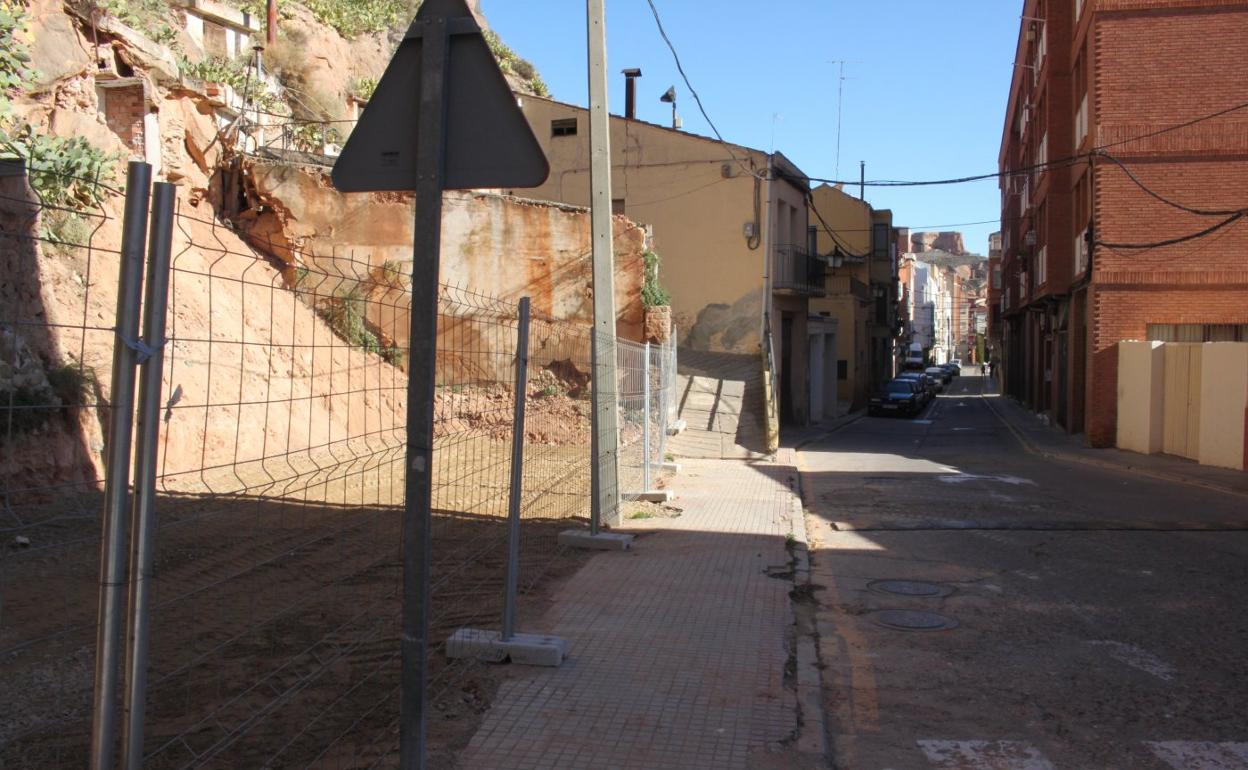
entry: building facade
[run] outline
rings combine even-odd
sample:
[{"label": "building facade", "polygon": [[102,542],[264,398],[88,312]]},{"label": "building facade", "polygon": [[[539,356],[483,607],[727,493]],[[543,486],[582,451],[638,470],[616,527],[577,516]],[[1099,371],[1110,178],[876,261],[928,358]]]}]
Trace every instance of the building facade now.
[{"label": "building facade", "polygon": [[822,185],[811,190],[809,217],[812,251],[828,263],[824,297],[811,299],[811,313],[836,321],[838,346],[836,364],[837,400],[846,409],[863,409],[872,391],[892,376],[895,369],[894,343],[897,336],[897,240],[890,210],[879,210],[833,186]]},{"label": "building facade", "polygon": [[1243,41],[1248,38],[1248,5],[1224,0],[1026,0],[999,159],[1002,174],[1001,345],[1006,391],[1072,432],[1085,432],[1092,446],[1112,446],[1116,432],[1117,342],[1132,339],[1225,340],[1248,336],[1248,278],[1236,240],[1242,237],[1243,190],[1248,186],[1248,113],[1234,110],[1211,116],[1243,102],[1248,70]]},{"label": "building facade", "polygon": [[[818,418],[811,406],[823,406],[832,356],[825,355],[835,329],[811,316],[810,299],[824,294],[824,262],[810,254],[805,175],[781,154],[763,152],[624,117],[611,116],[612,188],[613,210],[648,229],[661,263],[662,283],[669,293],[680,346],[694,354],[680,360],[700,365],[708,376],[738,380],[757,375],[763,360],[771,360],[778,393],[775,405],[780,422],[801,425]],[[582,206],[590,204],[590,154],[588,109],[526,94],[517,98],[550,162],[551,174],[542,187],[514,191],[521,196]],[[817,354],[818,366],[812,369],[810,361]]]}]

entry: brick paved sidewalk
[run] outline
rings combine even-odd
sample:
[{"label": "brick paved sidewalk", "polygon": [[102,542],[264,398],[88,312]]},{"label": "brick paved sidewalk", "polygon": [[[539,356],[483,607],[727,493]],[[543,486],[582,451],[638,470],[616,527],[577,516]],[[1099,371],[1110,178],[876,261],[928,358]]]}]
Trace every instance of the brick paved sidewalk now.
[{"label": "brick paved sidewalk", "polygon": [[680,518],[628,521],[623,529],[643,531],[631,552],[601,553],[556,592],[551,610],[524,632],[559,634],[571,643],[570,658],[558,669],[514,669],[461,759],[461,766],[472,770],[544,768],[712,769],[749,768],[763,760],[798,729],[794,694],[784,681],[791,641],[790,579],[767,576],[767,570],[788,571],[790,559],[785,542],[800,506],[788,487],[796,473],[791,467],[726,460],[695,460],[682,463],[685,471],[672,483]]}]

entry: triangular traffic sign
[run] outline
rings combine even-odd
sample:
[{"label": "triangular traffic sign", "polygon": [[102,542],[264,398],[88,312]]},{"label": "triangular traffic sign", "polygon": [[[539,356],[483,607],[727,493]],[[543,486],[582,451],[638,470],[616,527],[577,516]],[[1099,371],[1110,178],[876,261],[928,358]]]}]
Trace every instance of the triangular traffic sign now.
[{"label": "triangular traffic sign", "polygon": [[521,188],[541,186],[549,175],[549,167],[543,151],[464,0],[425,0],[379,83],[363,115],[347,141],[331,175],[336,188],[342,192],[409,191],[417,188],[417,139],[420,110],[423,31],[433,23],[444,22],[450,39],[445,85],[447,102],[444,189],[495,188]]}]

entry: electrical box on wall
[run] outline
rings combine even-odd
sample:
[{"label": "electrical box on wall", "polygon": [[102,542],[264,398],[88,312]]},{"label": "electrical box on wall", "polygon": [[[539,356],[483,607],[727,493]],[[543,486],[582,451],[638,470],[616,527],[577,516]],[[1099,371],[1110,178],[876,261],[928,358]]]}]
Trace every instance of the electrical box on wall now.
[{"label": "electrical box on wall", "polygon": [[747,238],[755,238],[757,228],[756,223],[751,221],[752,222],[746,222],[743,227],[743,235]]}]

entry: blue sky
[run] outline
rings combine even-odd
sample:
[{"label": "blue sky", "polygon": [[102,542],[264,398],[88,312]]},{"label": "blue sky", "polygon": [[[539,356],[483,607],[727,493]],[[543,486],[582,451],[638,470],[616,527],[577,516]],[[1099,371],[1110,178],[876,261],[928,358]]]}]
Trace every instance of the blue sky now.
[{"label": "blue sky", "polygon": [[[838,60],[846,59],[839,178],[857,180],[859,160],[866,160],[868,179],[924,179],[956,177],[994,172],[1022,7],[1020,0],[655,0],[667,29],[708,112],[727,140],[768,151],[773,145],[812,177],[836,176]],[[585,4],[584,0],[482,0],[490,24],[511,47],[538,67],[556,99],[583,105],[587,103]],[[710,135],[658,32],[645,0],[607,0],[611,112],[623,113],[623,68],[640,67],[638,117],[661,124],[670,121],[670,106],[659,102],[659,95],[676,84],[685,130]],[[867,188],[867,199],[875,208],[893,208],[897,225],[914,227],[991,220],[999,217],[999,197],[995,180],[964,185],[905,189]],[[963,231],[970,251],[986,254],[988,234],[998,228],[993,224],[942,228]]]}]

